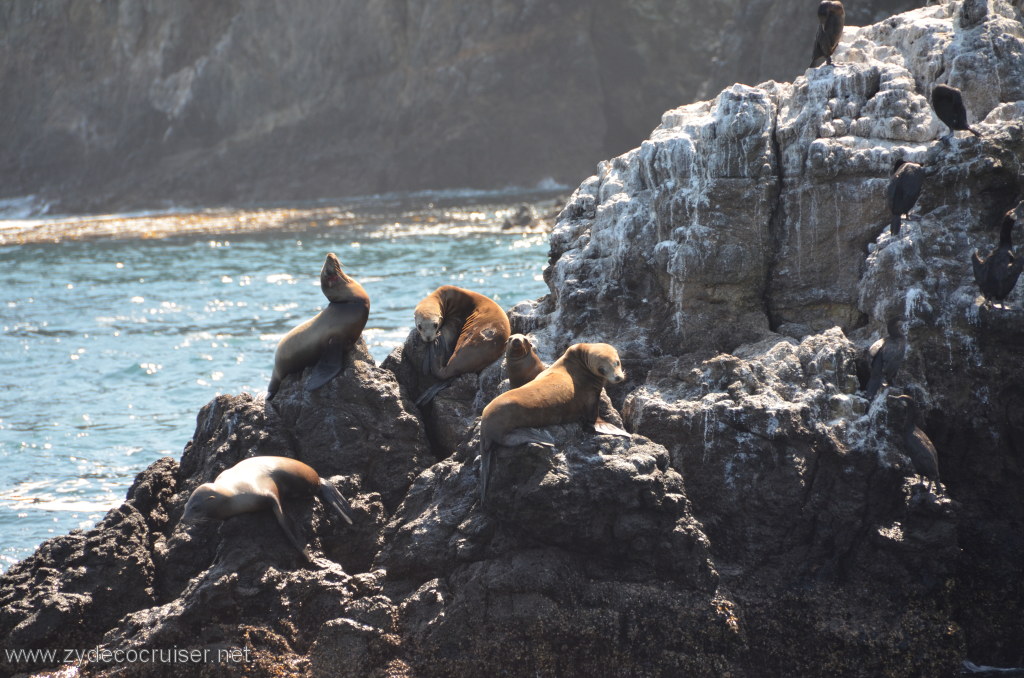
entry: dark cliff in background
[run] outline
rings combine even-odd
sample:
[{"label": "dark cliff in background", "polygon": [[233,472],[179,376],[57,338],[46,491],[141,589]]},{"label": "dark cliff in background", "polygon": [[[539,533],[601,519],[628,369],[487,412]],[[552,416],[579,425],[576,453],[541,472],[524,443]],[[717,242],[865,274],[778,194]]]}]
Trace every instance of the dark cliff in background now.
[{"label": "dark cliff in background", "polygon": [[[816,2],[666,0],[609,2],[501,0],[468,3],[451,0],[335,0],[183,2],[15,0],[0,5],[0,199],[32,195],[62,211],[303,199],[429,188],[530,186],[548,177],[573,185],[589,174],[598,160],[624,152],[645,138],[665,110],[710,94],[737,80],[751,84],[771,78],[788,80],[803,72],[810,55]],[[863,24],[919,4],[908,0],[870,0],[849,8],[847,24]]]}]

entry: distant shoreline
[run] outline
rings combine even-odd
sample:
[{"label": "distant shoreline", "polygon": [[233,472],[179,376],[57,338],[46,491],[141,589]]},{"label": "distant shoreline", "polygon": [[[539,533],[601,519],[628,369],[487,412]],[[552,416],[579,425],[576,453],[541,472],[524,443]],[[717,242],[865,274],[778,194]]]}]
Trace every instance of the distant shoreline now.
[{"label": "distant shoreline", "polygon": [[325,228],[374,224],[378,215],[393,214],[396,210],[412,213],[423,213],[424,223],[433,223],[430,213],[436,208],[519,203],[531,204],[538,212],[551,211],[550,202],[571,192],[568,187],[552,184],[532,189],[516,188],[489,191],[465,189],[400,193],[298,202],[282,202],[257,205],[207,207],[186,207],[92,215],[59,215],[0,220],[0,247],[34,244],[110,239],[158,239],[183,236],[190,237],[248,234],[271,231],[308,231],[310,220]]}]

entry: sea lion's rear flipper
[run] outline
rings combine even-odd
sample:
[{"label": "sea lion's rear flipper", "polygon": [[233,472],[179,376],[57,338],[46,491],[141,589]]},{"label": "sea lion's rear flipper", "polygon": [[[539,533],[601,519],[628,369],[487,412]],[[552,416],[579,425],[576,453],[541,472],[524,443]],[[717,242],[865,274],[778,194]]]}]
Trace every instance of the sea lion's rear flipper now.
[{"label": "sea lion's rear flipper", "polygon": [[443,330],[437,334],[434,342],[428,344],[425,351],[421,369],[424,376],[438,376],[451,355],[450,344]]},{"label": "sea lion's rear flipper", "polygon": [[415,402],[416,406],[421,407],[429,402],[442,390],[448,387],[454,380],[454,378],[439,382],[427,388]]},{"label": "sea lion's rear flipper", "polygon": [[320,358],[313,368],[305,387],[307,391],[313,391],[319,389],[332,379],[344,371],[344,351],[339,344],[331,340],[321,354]]},{"label": "sea lion's rear flipper", "polygon": [[350,504],[338,490],[327,480],[321,477],[319,486],[321,498],[350,525],[354,523],[349,515],[352,510]]},{"label": "sea lion's rear flipper", "polygon": [[595,433],[605,435],[609,435],[625,437],[631,437],[631,434],[619,427],[598,417],[593,426]]},{"label": "sea lion's rear flipper", "polygon": [[273,512],[279,524],[285,533],[289,540],[308,562],[313,562],[312,558],[306,546],[298,539],[284,514],[279,501],[276,495],[271,495]]},{"label": "sea lion's rear flipper", "polygon": [[479,493],[481,506],[483,506],[488,492],[493,455],[493,451],[486,446],[481,441],[479,477]]},{"label": "sea lion's rear flipper", "polygon": [[546,430],[539,428],[517,428],[506,434],[500,444],[507,446],[513,446],[525,444],[535,444],[550,447],[554,447],[556,442],[553,436]]}]

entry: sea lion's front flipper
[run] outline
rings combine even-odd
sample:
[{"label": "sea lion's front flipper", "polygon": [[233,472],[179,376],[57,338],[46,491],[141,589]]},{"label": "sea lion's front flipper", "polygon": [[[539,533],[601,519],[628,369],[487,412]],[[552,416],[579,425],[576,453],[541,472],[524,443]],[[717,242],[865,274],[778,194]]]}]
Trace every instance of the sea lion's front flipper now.
[{"label": "sea lion's front flipper", "polygon": [[298,539],[284,514],[277,496],[271,494],[273,512],[279,524],[285,533],[289,540],[308,562],[313,562],[312,558],[306,546]]},{"label": "sea lion's front flipper", "polygon": [[429,402],[442,390],[449,386],[455,378],[436,383],[426,389],[415,402],[416,406],[421,407]]},{"label": "sea lion's front flipper", "polygon": [[341,493],[327,480],[320,478],[320,492],[321,498],[339,514],[350,526],[353,522],[349,515],[352,511],[351,506]]},{"label": "sea lion's front flipper", "polygon": [[593,426],[595,433],[605,435],[609,435],[625,437],[631,437],[631,434],[619,427],[598,417]]},{"label": "sea lion's front flipper", "polygon": [[307,391],[313,391],[319,389],[332,379],[344,371],[344,351],[337,342],[331,339],[321,354],[320,358],[313,368],[305,387]]},{"label": "sea lion's front flipper", "polygon": [[539,428],[517,428],[506,434],[500,444],[507,446],[513,446],[525,444],[536,444],[548,447],[554,447],[556,442],[551,433],[546,430]]}]

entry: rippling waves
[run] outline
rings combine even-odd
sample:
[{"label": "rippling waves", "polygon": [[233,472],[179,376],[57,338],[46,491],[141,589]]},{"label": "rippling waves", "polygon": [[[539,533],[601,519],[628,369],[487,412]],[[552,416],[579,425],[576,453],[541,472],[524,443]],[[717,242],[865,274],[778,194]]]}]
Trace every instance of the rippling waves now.
[{"label": "rippling waves", "polygon": [[160,456],[178,456],[194,430],[197,411],[218,393],[263,392],[270,377],[276,343],[288,330],[324,306],[318,277],[325,253],[332,250],[371,296],[371,313],[364,337],[378,363],[409,334],[415,304],[438,285],[452,283],[486,293],[505,307],[546,293],[541,276],[547,253],[546,233],[502,231],[501,222],[514,211],[509,205],[411,206],[394,202],[370,201],[353,208],[324,206],[103,218],[99,229],[87,218],[0,227],[22,244],[0,247],[0,370],[6,377],[0,384],[0,570],[28,555],[41,540],[79,527],[88,529],[122,498],[135,475]]}]

